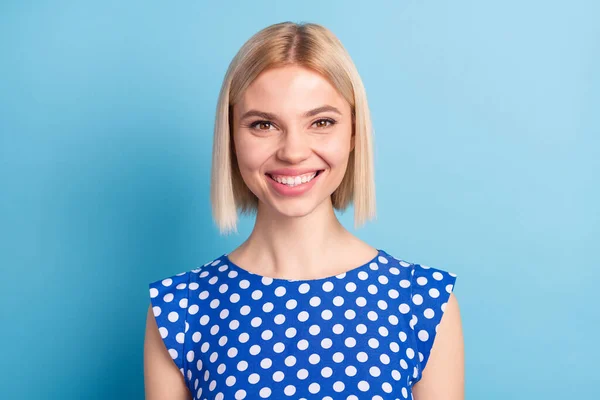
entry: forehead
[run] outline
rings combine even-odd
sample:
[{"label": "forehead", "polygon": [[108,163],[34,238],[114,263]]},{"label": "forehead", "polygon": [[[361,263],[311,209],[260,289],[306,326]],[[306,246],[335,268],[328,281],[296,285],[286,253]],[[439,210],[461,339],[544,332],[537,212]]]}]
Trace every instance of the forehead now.
[{"label": "forehead", "polygon": [[236,105],[239,113],[252,109],[277,113],[283,115],[294,115],[303,113],[308,110],[325,105],[331,105],[336,107],[344,113],[349,112],[350,106],[330,82],[316,71],[307,68],[293,65],[269,69],[261,73],[244,92],[240,101]]}]

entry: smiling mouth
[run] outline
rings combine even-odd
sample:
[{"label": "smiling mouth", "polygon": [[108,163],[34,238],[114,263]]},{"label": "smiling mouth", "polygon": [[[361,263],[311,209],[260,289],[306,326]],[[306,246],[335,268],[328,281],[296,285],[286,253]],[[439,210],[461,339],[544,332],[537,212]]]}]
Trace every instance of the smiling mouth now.
[{"label": "smiling mouth", "polygon": [[289,187],[293,187],[308,183],[317,177],[320,173],[325,170],[317,170],[316,172],[295,176],[288,176],[272,175],[268,173],[265,174],[271,179],[276,182],[285,185]]}]

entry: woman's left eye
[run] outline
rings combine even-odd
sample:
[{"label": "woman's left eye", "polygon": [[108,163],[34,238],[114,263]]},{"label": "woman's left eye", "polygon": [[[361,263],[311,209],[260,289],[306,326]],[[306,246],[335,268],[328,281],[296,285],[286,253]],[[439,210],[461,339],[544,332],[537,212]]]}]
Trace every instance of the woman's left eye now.
[{"label": "woman's left eye", "polygon": [[333,125],[337,122],[331,119],[320,119],[314,122],[318,128],[325,128]]}]

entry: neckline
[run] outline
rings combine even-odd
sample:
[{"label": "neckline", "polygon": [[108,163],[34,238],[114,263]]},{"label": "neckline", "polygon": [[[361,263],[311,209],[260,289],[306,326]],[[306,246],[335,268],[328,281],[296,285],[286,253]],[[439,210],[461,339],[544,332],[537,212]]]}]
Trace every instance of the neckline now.
[{"label": "neckline", "polygon": [[381,249],[377,249],[377,254],[367,262],[340,273],[323,277],[310,279],[299,279],[277,278],[259,274],[245,269],[237,265],[229,258],[228,253],[223,254],[221,258],[225,264],[229,266],[231,270],[235,270],[241,275],[245,275],[253,279],[266,280],[278,283],[317,283],[336,278],[339,279],[344,277],[347,275],[352,275],[357,274],[363,270],[369,268],[374,262],[378,267],[382,264],[378,262],[379,257],[385,257],[386,255],[385,251]]}]

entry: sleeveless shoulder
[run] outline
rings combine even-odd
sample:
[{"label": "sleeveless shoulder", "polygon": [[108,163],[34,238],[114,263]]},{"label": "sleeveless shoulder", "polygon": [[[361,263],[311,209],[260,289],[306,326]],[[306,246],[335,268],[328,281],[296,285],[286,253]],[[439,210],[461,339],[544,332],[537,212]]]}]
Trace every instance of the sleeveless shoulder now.
[{"label": "sleeveless shoulder", "polygon": [[410,327],[412,328],[419,358],[418,374],[415,378],[413,384],[420,380],[424,369],[428,361],[438,329],[451,293],[453,292],[457,275],[451,272],[419,264],[411,264],[411,316]]},{"label": "sleeveless shoulder", "polygon": [[185,336],[187,329],[188,288],[190,279],[190,271],[181,273],[149,283],[149,292],[153,313],[163,342],[175,364],[179,368],[181,373],[184,374],[184,365],[183,361],[184,353]]}]

